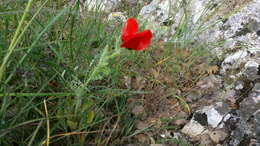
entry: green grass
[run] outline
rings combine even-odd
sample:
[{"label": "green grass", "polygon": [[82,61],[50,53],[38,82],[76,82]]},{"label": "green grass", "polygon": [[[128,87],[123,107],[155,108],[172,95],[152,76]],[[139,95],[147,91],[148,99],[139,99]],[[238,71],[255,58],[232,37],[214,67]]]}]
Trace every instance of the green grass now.
[{"label": "green grass", "polygon": [[[96,10],[89,11],[83,19],[79,13],[79,4],[70,7],[61,0],[52,1],[44,0],[32,1],[18,1],[6,0],[0,4],[0,58],[5,58],[0,61],[1,66],[0,71],[0,119],[0,145],[78,145],[91,144],[100,145],[125,143],[121,138],[130,138],[135,135],[135,117],[127,105],[127,100],[133,97],[153,94],[153,90],[149,86],[171,86],[177,89],[192,88],[198,80],[207,75],[207,68],[211,66],[209,58],[209,47],[195,45],[191,46],[189,40],[183,41],[189,30],[185,18],[178,28],[178,31],[171,42],[161,44],[156,41],[145,52],[135,52],[120,47],[120,32],[123,24],[113,26],[103,18],[107,15]],[[148,72],[152,69],[160,67],[160,73],[169,73],[172,84],[165,83],[149,74],[142,77],[150,82],[144,90],[125,87],[124,76],[135,77],[140,75],[141,71]],[[183,97],[173,95],[172,99],[176,97],[186,106],[182,108],[189,108]],[[136,16],[138,11],[127,11],[128,16]],[[160,47],[162,52],[156,53]],[[127,10],[128,8],[126,4],[123,8]],[[198,63],[203,65],[197,67]],[[113,28],[108,31],[108,27]],[[141,8],[137,6],[136,10]]]}]

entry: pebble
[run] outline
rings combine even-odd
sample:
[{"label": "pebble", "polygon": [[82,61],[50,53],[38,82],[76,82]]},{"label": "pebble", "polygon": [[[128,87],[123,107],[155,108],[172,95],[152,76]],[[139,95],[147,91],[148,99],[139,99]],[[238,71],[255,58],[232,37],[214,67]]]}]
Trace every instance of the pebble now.
[{"label": "pebble", "polygon": [[209,132],[210,137],[213,142],[217,144],[223,141],[227,138],[228,134],[225,132],[221,130],[217,130],[215,131]]}]

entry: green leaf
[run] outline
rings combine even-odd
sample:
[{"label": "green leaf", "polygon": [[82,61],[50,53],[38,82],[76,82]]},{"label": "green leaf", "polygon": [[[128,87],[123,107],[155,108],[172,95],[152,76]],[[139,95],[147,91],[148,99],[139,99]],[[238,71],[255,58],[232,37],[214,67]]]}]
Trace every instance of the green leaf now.
[{"label": "green leaf", "polygon": [[87,124],[91,124],[94,118],[95,113],[93,112],[95,111],[90,111],[89,113],[88,111],[87,118],[87,122],[86,120]]},{"label": "green leaf", "polygon": [[71,130],[72,129],[73,130],[77,128],[77,122],[71,120],[67,120],[67,123]]},{"label": "green leaf", "polygon": [[90,108],[94,103],[91,99],[89,99],[83,103],[81,110],[82,113]]}]

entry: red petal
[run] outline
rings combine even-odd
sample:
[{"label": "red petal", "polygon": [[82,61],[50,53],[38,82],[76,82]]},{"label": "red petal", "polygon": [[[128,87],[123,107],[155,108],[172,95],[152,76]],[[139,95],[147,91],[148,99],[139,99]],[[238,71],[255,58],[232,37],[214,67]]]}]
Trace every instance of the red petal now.
[{"label": "red petal", "polygon": [[129,18],[124,26],[122,30],[122,34],[121,39],[124,41],[126,41],[128,37],[132,36],[133,35],[138,32],[138,25],[137,21],[133,18]]},{"label": "red petal", "polygon": [[138,51],[143,50],[148,47],[151,42],[151,39],[153,35],[151,31],[149,30],[145,30],[145,31],[138,33],[135,34],[131,36],[125,41],[124,40],[123,44],[120,46],[123,47],[130,49],[136,50]]}]

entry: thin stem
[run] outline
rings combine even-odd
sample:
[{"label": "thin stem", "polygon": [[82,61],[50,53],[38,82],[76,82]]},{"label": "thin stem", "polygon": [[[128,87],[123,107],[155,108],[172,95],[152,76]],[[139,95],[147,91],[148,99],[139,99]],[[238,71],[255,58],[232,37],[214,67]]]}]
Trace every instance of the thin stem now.
[{"label": "thin stem", "polygon": [[46,106],[46,101],[44,98],[44,105],[46,116],[47,130],[47,135],[46,146],[49,146],[50,136],[50,125],[48,113],[47,104]]},{"label": "thin stem", "polygon": [[71,93],[67,92],[69,93],[64,92],[64,93],[62,92],[60,93],[0,93],[0,97],[8,96],[23,97],[38,96],[71,96],[75,95],[75,93]]}]

